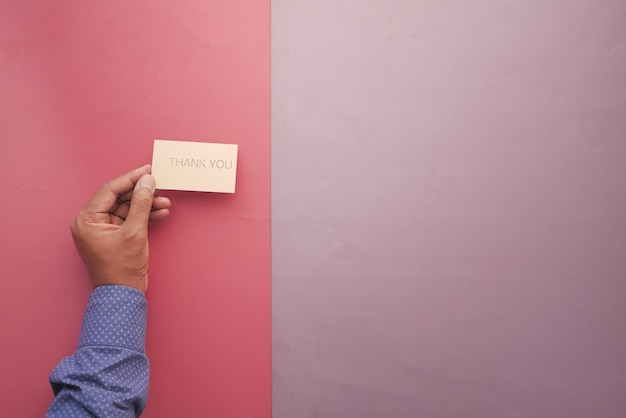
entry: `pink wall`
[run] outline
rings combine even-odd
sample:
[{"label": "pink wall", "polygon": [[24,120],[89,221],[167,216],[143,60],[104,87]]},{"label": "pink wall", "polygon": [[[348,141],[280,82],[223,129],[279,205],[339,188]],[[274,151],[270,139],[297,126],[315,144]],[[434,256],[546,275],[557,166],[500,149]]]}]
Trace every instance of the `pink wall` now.
[{"label": "pink wall", "polygon": [[273,300],[274,418],[413,418],[417,417],[474,418],[622,418],[626,416],[626,163],[626,2],[609,0],[548,1],[274,0],[272,21],[273,107]]},{"label": "pink wall", "polygon": [[68,226],[73,217],[100,183],[151,160],[153,138],[240,143],[237,195],[169,193],[174,205],[169,220],[152,228],[147,351],[151,361],[151,388],[146,417],[269,417],[271,401],[269,162],[270,150],[269,1],[206,1],[197,0],[81,1],[54,2],[17,0],[0,2],[0,193],[3,202],[0,210],[2,285],[0,296],[0,367],[1,373],[0,416],[42,417],[53,396],[46,379],[58,361],[75,350],[83,310],[89,293],[88,279],[72,244]]}]

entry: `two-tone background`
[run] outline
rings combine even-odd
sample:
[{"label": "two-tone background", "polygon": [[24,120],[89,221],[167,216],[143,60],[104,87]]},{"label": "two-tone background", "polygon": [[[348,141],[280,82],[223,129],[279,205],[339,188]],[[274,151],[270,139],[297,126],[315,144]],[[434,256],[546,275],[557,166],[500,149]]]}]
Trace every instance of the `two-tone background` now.
[{"label": "two-tone background", "polygon": [[101,182],[150,161],[153,138],[239,143],[238,193],[229,195],[166,192],[173,202],[171,218],[151,229],[148,352],[151,362],[151,389],[146,417],[293,418],[624,418],[626,408],[626,2],[619,0],[480,1],[374,0],[197,0],[77,1],[7,0],[0,2],[0,404],[1,416],[42,417],[52,397],[46,378],[59,360],[74,350],[90,286],[69,235],[68,223]]}]

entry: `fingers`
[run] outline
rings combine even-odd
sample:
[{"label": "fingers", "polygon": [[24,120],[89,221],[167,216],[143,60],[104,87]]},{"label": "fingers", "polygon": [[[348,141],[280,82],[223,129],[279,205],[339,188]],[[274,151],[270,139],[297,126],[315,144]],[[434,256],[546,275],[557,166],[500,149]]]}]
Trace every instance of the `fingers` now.
[{"label": "fingers", "polygon": [[[169,209],[171,205],[170,198],[155,196],[152,203],[150,219],[151,223],[155,221],[154,216],[158,217],[161,215],[154,215],[154,212],[160,210]],[[113,221],[113,217],[121,219],[122,221],[126,219],[130,210],[131,201],[127,200],[115,205],[113,210],[109,213],[112,215],[112,223],[117,223]],[[132,198],[132,193],[129,197],[129,199]]]},{"label": "fingers", "polygon": [[88,202],[84,208],[89,212],[109,212],[117,202],[119,197],[128,192],[131,191],[140,177],[151,172],[151,165],[145,165],[106,183],[100,188]]},{"label": "fingers", "polygon": [[152,222],[157,222],[166,218],[169,214],[169,209],[158,209],[160,210],[155,210],[150,213],[149,221]]},{"label": "fingers", "polygon": [[[126,229],[136,228],[140,230],[150,223],[159,221],[168,216],[171,203],[170,198],[159,196],[154,196],[154,179],[149,175],[145,183],[139,187],[139,179],[151,172],[151,165],[145,165],[106,183],[97,191],[84,208],[83,212],[92,222],[102,222],[120,226],[127,224]],[[99,221],[95,218],[100,216],[104,218]],[[150,205],[146,204],[149,199]]]},{"label": "fingers", "polygon": [[148,174],[143,174],[138,180],[135,186],[131,201],[130,207],[123,228],[134,232],[147,234],[147,227],[150,217],[152,209],[152,205],[154,200],[155,184],[154,178]]},{"label": "fingers", "polygon": [[[149,218],[149,224],[157,222],[162,220],[166,218],[169,214],[169,209],[160,209],[158,210],[151,210]],[[121,226],[123,225],[126,218],[123,216],[114,214],[110,214],[109,223],[114,225]]]},{"label": "fingers", "polygon": [[152,205],[152,209],[155,210],[166,209],[170,208],[171,204],[171,203],[170,199],[166,197],[156,196],[153,201]]},{"label": "fingers", "polygon": [[[133,193],[133,192],[132,188],[131,190],[123,194],[122,194],[118,197],[118,201],[121,202],[125,202],[130,201]],[[168,198],[164,197],[156,196],[155,194],[155,200],[164,199],[170,200]]]}]

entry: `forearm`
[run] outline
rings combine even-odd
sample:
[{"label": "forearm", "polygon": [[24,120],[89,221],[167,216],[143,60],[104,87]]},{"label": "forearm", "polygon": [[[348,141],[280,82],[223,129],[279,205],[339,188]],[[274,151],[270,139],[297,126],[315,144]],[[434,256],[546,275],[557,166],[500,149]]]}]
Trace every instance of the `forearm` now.
[{"label": "forearm", "polygon": [[92,293],[85,313],[77,351],[73,355],[66,358],[56,367],[49,379],[56,397],[48,412],[47,417],[89,416],[108,417],[136,417],[144,410],[147,399],[149,369],[148,360],[145,354],[146,313],[147,309],[145,298],[140,291],[122,286],[100,286]]}]

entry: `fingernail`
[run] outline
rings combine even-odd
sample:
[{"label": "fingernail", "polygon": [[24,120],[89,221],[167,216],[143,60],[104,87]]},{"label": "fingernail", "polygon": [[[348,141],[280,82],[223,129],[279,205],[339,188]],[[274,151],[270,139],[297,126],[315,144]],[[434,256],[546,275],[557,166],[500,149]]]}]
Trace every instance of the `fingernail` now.
[{"label": "fingernail", "polygon": [[155,182],[153,177],[150,175],[143,175],[140,179],[138,183],[139,186],[147,188],[151,190],[154,190],[155,186]]}]

